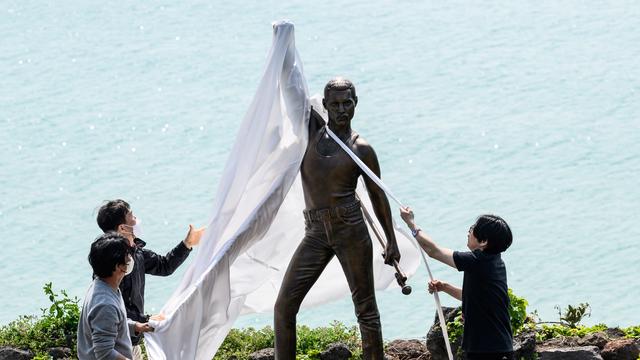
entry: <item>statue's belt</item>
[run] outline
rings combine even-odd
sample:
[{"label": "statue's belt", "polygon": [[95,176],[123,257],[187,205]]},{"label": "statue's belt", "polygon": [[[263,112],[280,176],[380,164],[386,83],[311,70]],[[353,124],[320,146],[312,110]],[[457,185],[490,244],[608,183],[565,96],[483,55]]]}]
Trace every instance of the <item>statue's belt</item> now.
[{"label": "statue's belt", "polygon": [[303,213],[306,220],[310,222],[319,222],[324,220],[337,219],[353,211],[360,209],[360,201],[356,201],[335,207],[331,208],[316,209],[304,210]]}]

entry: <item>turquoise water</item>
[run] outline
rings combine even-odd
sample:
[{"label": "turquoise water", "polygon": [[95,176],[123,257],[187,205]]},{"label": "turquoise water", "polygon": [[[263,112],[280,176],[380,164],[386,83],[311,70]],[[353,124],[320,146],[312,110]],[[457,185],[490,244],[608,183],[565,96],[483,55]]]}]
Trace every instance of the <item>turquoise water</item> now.
[{"label": "turquoise water", "polygon": [[[240,121],[253,96],[271,40],[271,20],[287,17],[297,24],[297,43],[312,94],[319,92],[330,77],[341,74],[354,80],[360,100],[353,126],[376,147],[385,180],[399,198],[415,207],[419,224],[445,246],[462,250],[466,242],[466,231],[479,213],[492,212],[505,217],[515,233],[515,242],[505,255],[510,286],[547,320],[558,319],[554,306],[590,302],[593,314],[585,322],[626,326],[640,323],[639,308],[640,172],[640,54],[639,5],[632,1],[603,2],[589,1],[500,1],[489,4],[458,1],[444,3],[419,1],[343,2],[270,1],[239,5],[233,2],[103,1],[48,2],[4,0],[0,5],[0,233],[3,249],[0,253],[0,324],[23,314],[37,313],[47,302],[40,287],[47,281],[81,298],[91,278],[86,257],[91,240],[99,234],[94,215],[103,199],[127,198],[142,221],[150,249],[166,252],[185,236],[188,223],[203,224],[207,219],[219,178]],[[410,282],[415,292],[407,298],[395,290],[378,293],[385,338],[422,336],[433,320],[434,303],[424,290],[427,273],[422,269]],[[300,313],[299,322],[318,327],[334,319],[351,324],[356,323],[349,298]],[[157,312],[179,282],[185,266],[170,278],[148,278],[147,311]],[[241,317],[236,326],[263,326],[271,323],[270,314]],[[437,277],[460,284],[462,276],[436,263],[431,266]],[[444,295],[445,305],[457,303]]]}]

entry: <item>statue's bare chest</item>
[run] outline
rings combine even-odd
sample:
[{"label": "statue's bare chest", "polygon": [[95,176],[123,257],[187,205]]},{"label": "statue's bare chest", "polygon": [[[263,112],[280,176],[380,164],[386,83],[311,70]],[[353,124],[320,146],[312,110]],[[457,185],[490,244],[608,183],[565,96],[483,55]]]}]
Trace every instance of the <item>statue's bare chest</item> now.
[{"label": "statue's bare chest", "polygon": [[[325,131],[321,131],[321,133],[311,139],[302,164],[302,173],[303,181],[316,183],[319,182],[330,182],[324,185],[330,185],[334,182],[343,185],[354,186],[359,174],[359,170],[356,164],[351,158]],[[352,141],[347,141],[347,145],[353,149]]]}]

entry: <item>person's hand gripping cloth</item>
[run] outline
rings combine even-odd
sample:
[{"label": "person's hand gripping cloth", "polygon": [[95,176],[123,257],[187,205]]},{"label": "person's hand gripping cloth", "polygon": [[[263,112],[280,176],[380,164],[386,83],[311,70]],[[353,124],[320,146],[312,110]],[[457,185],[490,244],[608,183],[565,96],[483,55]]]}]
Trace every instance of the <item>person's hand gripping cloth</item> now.
[{"label": "person's hand gripping cloth", "polygon": [[[161,310],[166,320],[152,322],[156,332],[145,334],[145,342],[150,359],[188,359],[211,360],[238,316],[242,314],[272,311],[285,271],[293,253],[304,235],[304,201],[299,170],[307,144],[310,101],[300,58],[295,48],[293,23],[284,22],[273,23],[273,40],[261,81],[242,123],[222,175],[213,206],[211,219],[195,256],[185,273],[181,283]],[[346,296],[350,293],[338,262],[332,260],[301,306],[306,307],[320,304]],[[403,254],[402,262],[408,276],[413,274],[419,265],[418,253],[405,232],[397,232],[398,245]],[[395,285],[394,268],[384,265],[382,256],[375,256],[374,268],[376,287],[382,289]],[[382,249],[374,243],[374,251],[381,253]],[[363,198],[363,204],[371,206],[368,198]]]}]

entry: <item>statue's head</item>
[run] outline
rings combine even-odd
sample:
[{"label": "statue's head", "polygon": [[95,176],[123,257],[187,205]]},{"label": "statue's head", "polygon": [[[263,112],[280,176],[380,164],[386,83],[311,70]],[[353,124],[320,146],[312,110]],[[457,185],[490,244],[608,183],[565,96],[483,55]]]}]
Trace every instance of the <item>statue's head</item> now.
[{"label": "statue's head", "polygon": [[345,126],[350,122],[354,115],[358,99],[357,99],[355,87],[350,80],[340,77],[336,77],[329,81],[324,88],[324,94],[323,105],[328,113],[329,121],[341,126]]}]

